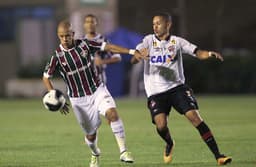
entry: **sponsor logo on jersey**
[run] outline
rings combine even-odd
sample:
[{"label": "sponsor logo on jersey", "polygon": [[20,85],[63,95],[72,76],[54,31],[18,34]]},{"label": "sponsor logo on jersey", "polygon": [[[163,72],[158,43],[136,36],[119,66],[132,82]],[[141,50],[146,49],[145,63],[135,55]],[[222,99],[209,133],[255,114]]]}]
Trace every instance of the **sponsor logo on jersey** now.
[{"label": "sponsor logo on jersey", "polygon": [[150,62],[153,63],[168,63],[173,62],[177,59],[175,54],[171,55],[166,55],[152,56],[150,58]]},{"label": "sponsor logo on jersey", "polygon": [[177,42],[173,39],[169,42],[173,45],[177,44],[175,43]]},{"label": "sponsor logo on jersey", "polygon": [[65,66],[68,64],[65,62],[61,62],[62,65]]},{"label": "sponsor logo on jersey", "polygon": [[157,52],[161,51],[161,48],[159,47],[157,47],[153,49],[155,50],[153,51]]}]

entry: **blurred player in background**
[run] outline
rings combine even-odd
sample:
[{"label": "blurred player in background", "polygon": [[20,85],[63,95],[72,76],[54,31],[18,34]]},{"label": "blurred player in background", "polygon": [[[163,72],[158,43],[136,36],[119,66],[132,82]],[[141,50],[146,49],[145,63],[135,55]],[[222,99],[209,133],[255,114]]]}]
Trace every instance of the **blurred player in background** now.
[{"label": "blurred player in background", "polygon": [[[97,68],[97,72],[100,78],[106,86],[106,84],[107,80],[105,72],[105,67],[106,69],[107,64],[111,64],[116,63],[121,61],[121,57],[120,54],[113,54],[112,52],[102,51],[98,51],[91,55],[92,61],[94,61],[95,64]],[[95,15],[91,14],[89,14],[85,16],[84,21],[84,28],[85,34],[84,38],[90,40],[102,43],[103,42],[107,42],[107,40],[99,33],[96,30],[98,23],[98,19]],[[120,116],[119,119],[117,113],[115,113],[115,117],[116,116],[115,120],[120,120],[121,122]],[[124,151],[122,147],[121,148],[119,144],[119,149],[121,154]],[[111,122],[111,121],[107,116],[106,119],[109,121],[107,122]],[[113,133],[115,134],[113,127],[112,129]],[[118,138],[116,138],[116,139],[118,143]],[[104,115],[103,115],[104,117],[106,116]]]},{"label": "blurred player in background", "polygon": [[[97,71],[99,75],[103,82],[104,83],[106,84],[107,80],[106,76],[105,69],[107,66],[107,64],[111,64],[120,62],[121,61],[121,57],[120,54],[114,54],[111,52],[101,51],[99,51],[92,55],[92,59],[93,59],[95,64],[97,67]],[[98,19],[95,15],[91,14],[89,14],[85,16],[84,21],[84,28],[85,34],[84,38],[90,40],[92,40],[98,42],[107,42],[107,39],[101,34],[97,32],[97,28],[98,24],[99,24]]]},{"label": "blurred player in background", "polygon": [[[139,59],[143,58],[141,54],[138,51],[121,47],[104,42],[100,42],[90,41],[85,39],[81,40],[74,40],[74,32],[70,23],[71,22],[65,20],[60,22],[57,29],[57,32],[60,42],[59,46],[51,57],[45,68],[43,79],[43,81],[48,91],[54,89],[50,78],[53,76],[54,72],[59,72],[66,84],[70,101],[75,115],[80,125],[85,133],[85,141],[91,150],[92,154],[91,158],[90,167],[99,167],[99,159],[100,151],[97,145],[97,130],[101,124],[100,113],[106,117],[110,122],[111,128],[115,136],[121,152],[120,160],[126,162],[134,162],[130,152],[128,152],[125,143],[125,133],[122,120],[118,117],[114,100],[100,79],[95,69],[94,64],[91,59],[91,55],[98,51],[110,51],[116,53],[127,54],[131,54],[135,56]],[[64,110],[62,110],[62,113],[67,114],[69,109],[65,106]]]},{"label": "blurred player in background", "polygon": [[[182,53],[187,54],[198,58],[202,60],[214,57],[215,58],[223,61],[222,57],[219,53],[211,51],[201,50],[195,45],[182,38],[170,34],[170,30],[172,25],[171,16],[166,13],[159,13],[153,16],[153,28],[154,34],[147,35],[137,47],[144,54],[149,56],[149,60],[144,60],[144,80],[145,88],[148,100],[148,107],[151,113],[153,123],[156,125],[156,129],[158,134],[166,143],[164,154],[164,162],[169,164],[172,160],[173,149],[174,147],[174,142],[171,136],[168,126],[168,116],[172,107],[185,116],[199,132],[202,138],[216,158],[218,165],[224,165],[232,161],[231,157],[228,157],[220,153],[213,134],[205,122],[200,115],[198,109],[198,105],[191,88],[185,84],[185,80],[183,72],[183,68]],[[132,63],[136,63],[139,61],[133,57],[131,61]]]}]

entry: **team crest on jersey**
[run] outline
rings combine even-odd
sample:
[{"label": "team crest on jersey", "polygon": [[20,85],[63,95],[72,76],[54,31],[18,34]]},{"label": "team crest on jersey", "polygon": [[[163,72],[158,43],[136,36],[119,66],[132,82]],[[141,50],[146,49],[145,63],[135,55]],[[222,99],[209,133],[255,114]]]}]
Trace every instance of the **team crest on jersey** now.
[{"label": "team crest on jersey", "polygon": [[87,57],[88,53],[88,50],[82,50],[81,55],[83,57]]},{"label": "team crest on jersey", "polygon": [[173,39],[169,42],[173,45],[177,44],[175,43],[177,42]]},{"label": "team crest on jersey", "polygon": [[153,47],[155,52],[157,52],[161,51],[161,48],[157,46],[157,42],[155,41],[153,41]]},{"label": "team crest on jersey", "polygon": [[172,52],[175,50],[175,46],[173,45],[172,45],[168,47],[168,49],[171,53]]},{"label": "team crest on jersey", "polygon": [[153,41],[153,46],[154,48],[157,47],[157,42],[155,41]]}]

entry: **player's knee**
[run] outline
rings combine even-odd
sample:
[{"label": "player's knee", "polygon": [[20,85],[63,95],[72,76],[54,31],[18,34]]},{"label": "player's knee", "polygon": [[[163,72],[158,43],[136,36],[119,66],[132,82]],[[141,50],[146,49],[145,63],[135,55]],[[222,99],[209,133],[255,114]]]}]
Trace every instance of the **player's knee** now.
[{"label": "player's knee", "polygon": [[88,139],[86,140],[89,140],[90,142],[94,142],[96,138],[96,134],[94,135],[88,135],[84,136]]},{"label": "player's knee", "polygon": [[160,131],[165,129],[166,127],[167,129],[167,122],[166,117],[156,116],[155,115],[154,120],[155,124],[157,129],[160,130]]},{"label": "player's knee", "polygon": [[194,125],[193,126],[197,127],[202,121],[203,120],[199,117],[195,116],[190,118],[189,117],[190,122]]},{"label": "player's knee", "polygon": [[86,125],[87,125],[85,122],[81,121],[79,121],[80,126],[84,129],[86,129]]},{"label": "player's knee", "polygon": [[193,125],[194,126],[196,127],[197,126],[203,121],[200,115],[199,116],[199,112],[196,110],[190,110],[192,111],[188,111],[185,115],[188,119]]},{"label": "player's knee", "polygon": [[118,120],[119,118],[117,112],[115,108],[113,108],[109,109],[106,113],[106,118],[109,120],[107,121],[113,122]]},{"label": "player's knee", "polygon": [[164,131],[167,127],[167,122],[166,124],[163,120],[162,122],[158,122],[156,123],[156,127],[158,131]]}]

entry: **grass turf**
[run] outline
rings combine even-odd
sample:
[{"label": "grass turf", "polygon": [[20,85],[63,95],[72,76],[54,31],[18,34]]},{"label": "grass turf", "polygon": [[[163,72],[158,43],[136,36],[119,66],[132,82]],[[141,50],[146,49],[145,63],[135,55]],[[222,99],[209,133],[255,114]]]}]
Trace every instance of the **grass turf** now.
[{"label": "grass turf", "polygon": [[[73,113],[64,116],[59,113],[52,113],[44,109],[40,99],[30,100],[11,100],[1,99],[0,104],[0,167],[79,167],[88,166],[90,155],[89,150],[83,141],[83,133],[77,123]],[[99,133],[99,146],[102,152],[101,161],[101,167],[164,167],[168,166],[177,167],[213,167],[217,166],[215,160],[205,144],[201,140],[195,128],[193,128],[187,120],[176,112],[172,110],[169,120],[169,125],[172,135],[176,142],[176,146],[174,152],[174,159],[172,164],[166,165],[162,163],[162,157],[164,144],[160,138],[155,134],[155,128],[151,123],[151,119],[148,111],[146,107],[146,102],[144,98],[142,99],[117,99],[118,111],[124,122],[126,131],[127,143],[129,149],[135,158],[135,164],[124,164],[119,161],[119,153],[117,145],[110,129],[106,122],[103,118]],[[222,152],[233,157],[232,167],[256,167],[256,125],[255,121],[256,115],[256,96],[199,96],[198,100],[200,108],[200,113],[213,132]]]}]

